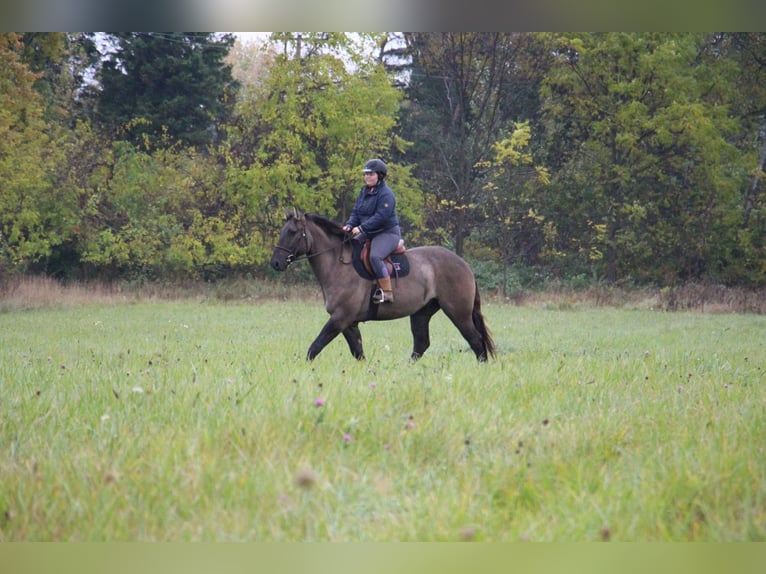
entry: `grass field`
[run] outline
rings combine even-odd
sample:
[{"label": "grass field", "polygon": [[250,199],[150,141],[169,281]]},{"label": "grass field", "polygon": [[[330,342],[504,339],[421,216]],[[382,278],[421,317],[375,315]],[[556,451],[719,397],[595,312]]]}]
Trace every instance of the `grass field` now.
[{"label": "grass field", "polygon": [[320,302],[291,300],[247,305],[188,301],[91,304],[0,312],[0,541],[710,541],[765,541],[766,529],[766,317],[757,315],[673,313],[611,308],[572,308],[486,304],[484,310],[499,351],[496,360],[480,366],[454,327],[440,313],[432,321],[432,346],[420,362],[409,363],[411,340],[408,320],[362,325],[367,361],[355,362],[341,337],[328,346],[313,364],[305,361],[305,351],[327,318]]}]

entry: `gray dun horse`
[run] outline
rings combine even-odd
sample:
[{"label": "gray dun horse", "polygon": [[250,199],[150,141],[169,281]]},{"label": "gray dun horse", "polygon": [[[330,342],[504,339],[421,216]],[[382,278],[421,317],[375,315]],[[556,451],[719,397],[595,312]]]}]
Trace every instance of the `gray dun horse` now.
[{"label": "gray dun horse", "polygon": [[364,359],[363,345],[358,323],[373,320],[391,320],[409,316],[414,342],[411,359],[419,359],[430,345],[429,321],[441,308],[469,344],[479,361],[487,361],[488,355],[495,356],[494,344],[482,314],[478,286],[470,266],[460,257],[448,249],[437,246],[413,247],[405,253],[410,272],[405,276],[397,276],[396,272],[392,273],[395,297],[392,303],[372,304],[371,299],[375,281],[361,277],[352,264],[352,242],[341,226],[318,215],[302,213],[295,209],[286,213],[287,218],[272,256],[271,265],[276,271],[284,271],[292,262],[303,259],[308,261],[322,289],[326,309],[330,317],[308,350],[307,359],[312,360],[339,334],[343,334],[354,357]]}]

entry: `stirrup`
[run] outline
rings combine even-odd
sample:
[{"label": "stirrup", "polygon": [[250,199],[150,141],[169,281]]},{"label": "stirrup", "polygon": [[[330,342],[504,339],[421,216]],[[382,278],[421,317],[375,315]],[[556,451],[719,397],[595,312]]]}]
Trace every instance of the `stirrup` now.
[{"label": "stirrup", "polygon": [[387,296],[385,291],[381,288],[377,288],[374,294],[372,299],[375,304],[379,304],[389,302],[393,302],[393,294],[391,291]]}]

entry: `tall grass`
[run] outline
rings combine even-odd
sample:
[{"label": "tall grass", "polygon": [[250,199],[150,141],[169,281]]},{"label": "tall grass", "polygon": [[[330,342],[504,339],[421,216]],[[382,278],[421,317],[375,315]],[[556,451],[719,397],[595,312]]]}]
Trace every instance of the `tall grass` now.
[{"label": "tall grass", "polygon": [[300,298],[306,300],[316,300],[319,295],[314,285],[283,281],[254,280],[243,278],[235,278],[213,282],[190,281],[185,283],[119,282],[110,283],[100,282],[70,282],[65,284],[49,277],[35,276],[22,276],[0,281],[0,312],[34,309],[72,307],[97,304],[107,305],[154,301],[167,301],[190,300],[201,302],[217,301],[222,302],[256,302],[264,300],[280,300]]},{"label": "tall grass", "polygon": [[339,337],[312,364],[304,360],[306,349],[327,318],[320,302],[290,300],[231,305],[207,300],[147,301],[7,310],[0,318],[0,541],[128,541],[332,541],[366,540],[592,541],[749,541],[766,539],[766,350],[766,320],[758,315],[711,315],[616,309],[569,309],[487,303],[484,310],[498,345],[499,359],[480,366],[457,331],[440,313],[432,322],[432,346],[420,362],[408,362],[411,343],[408,321],[362,325],[368,360],[355,362]]},{"label": "tall grass", "polygon": [[[95,282],[70,282],[65,284],[48,277],[36,276],[13,277],[0,281],[0,312],[27,309],[76,306],[88,304],[117,304],[147,301],[167,301],[190,300],[201,302],[252,302],[280,300],[320,301],[321,294],[313,278],[306,274],[306,269],[299,269],[300,273],[281,274],[277,278],[255,279],[244,277],[233,277],[212,282],[193,281],[167,283],[118,281],[113,283]],[[524,306],[540,306],[564,309],[599,307],[609,307],[671,311],[696,311],[710,313],[733,313],[766,314],[766,294],[764,290],[689,283],[681,286],[664,288],[636,287],[606,284],[597,281],[573,283],[551,280],[541,286],[525,289],[519,287],[512,295],[504,296],[498,291],[482,288],[482,300]]]}]

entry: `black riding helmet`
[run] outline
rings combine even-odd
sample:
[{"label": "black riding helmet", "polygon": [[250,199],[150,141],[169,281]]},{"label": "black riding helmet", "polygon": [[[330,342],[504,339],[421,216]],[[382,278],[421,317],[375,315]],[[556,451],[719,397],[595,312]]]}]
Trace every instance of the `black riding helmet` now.
[{"label": "black riding helmet", "polygon": [[364,167],[363,172],[374,172],[378,173],[379,179],[383,180],[387,174],[387,167],[385,163],[379,159],[375,158],[370,160],[366,163]]}]

